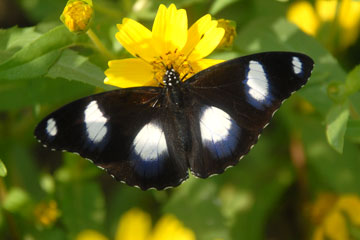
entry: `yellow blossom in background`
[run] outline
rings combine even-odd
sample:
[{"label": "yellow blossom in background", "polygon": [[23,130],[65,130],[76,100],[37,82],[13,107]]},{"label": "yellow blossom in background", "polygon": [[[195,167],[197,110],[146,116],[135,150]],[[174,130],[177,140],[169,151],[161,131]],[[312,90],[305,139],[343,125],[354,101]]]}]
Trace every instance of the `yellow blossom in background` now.
[{"label": "yellow blossom in background", "polygon": [[122,59],[109,61],[109,67],[105,72],[106,77],[104,83],[120,87],[153,86],[159,86],[165,73],[167,68],[172,68],[180,74],[180,78],[184,78],[183,80],[204,69],[223,61],[224,60],[204,59],[207,56],[217,47],[224,35],[224,29],[217,27],[218,21],[212,20],[209,14],[205,15],[197,21],[188,29],[188,23],[186,11],[183,9],[177,9],[175,5],[171,4],[168,8],[161,4],[159,8],[153,24],[152,31],[132,19],[124,18],[121,24],[117,25],[119,31],[116,35],[117,40],[121,43],[124,48],[136,58]]},{"label": "yellow blossom in background", "polygon": [[148,239],[149,240],[195,240],[195,236],[193,232],[189,229],[185,228],[183,225],[175,216],[167,214],[162,217],[155,226],[155,227],[151,235]]},{"label": "yellow blossom in background", "polygon": [[[318,32],[321,25],[327,22],[333,22],[339,37],[338,42],[339,48],[346,48],[355,42],[358,37],[360,28],[360,1],[352,0],[315,0],[315,8],[309,1],[297,1],[289,7],[287,14],[287,19],[297,25],[301,30],[310,35],[315,36]],[[329,37],[333,37],[330,34]]]},{"label": "yellow blossom in background", "polygon": [[122,216],[118,224],[115,240],[143,240],[148,238],[146,237],[150,234],[151,230],[151,219],[150,215],[144,212],[139,209],[131,209]]},{"label": "yellow blossom in background", "polygon": [[298,26],[301,30],[310,35],[315,35],[319,27],[319,21],[317,17],[316,13],[314,9],[310,3],[305,1],[299,1],[301,2],[296,2],[292,5],[290,7],[288,11],[287,16],[288,20],[292,22]]},{"label": "yellow blossom in background", "polygon": [[69,31],[74,32],[86,32],[89,27],[89,24],[91,20],[93,15],[92,0],[69,0],[60,18],[61,20],[69,30]]},{"label": "yellow blossom in background", "polygon": [[[196,240],[194,233],[189,229],[184,226],[175,216],[167,214],[160,218],[152,231],[151,224],[151,219],[150,215],[138,209],[131,209],[122,216],[118,224],[117,231],[115,236],[115,240]],[[94,230],[85,230],[77,235],[76,240],[108,240],[108,238]]]},{"label": "yellow blossom in background", "polygon": [[347,219],[349,219],[350,224],[357,227],[360,227],[360,200],[359,196],[355,195],[344,195],[338,196],[331,194],[320,194],[310,209],[310,215],[312,222],[316,225],[312,240],[349,240],[354,238],[350,236],[347,224]]},{"label": "yellow blossom in background", "polygon": [[341,45],[350,45],[355,42],[359,34],[360,22],[360,1],[348,0],[342,0],[342,1],[340,5],[338,22],[342,30],[340,34],[341,34],[340,41]]},{"label": "yellow blossom in background", "polygon": [[319,20],[324,22],[331,21],[334,19],[335,19],[338,0],[320,0],[322,1],[317,1],[315,2],[315,6],[316,12],[319,18]]},{"label": "yellow blossom in background", "polygon": [[42,202],[36,205],[34,211],[34,215],[37,222],[44,226],[49,226],[53,224],[57,219],[60,215],[60,211],[58,210],[57,203],[53,200],[52,200],[48,202]]}]

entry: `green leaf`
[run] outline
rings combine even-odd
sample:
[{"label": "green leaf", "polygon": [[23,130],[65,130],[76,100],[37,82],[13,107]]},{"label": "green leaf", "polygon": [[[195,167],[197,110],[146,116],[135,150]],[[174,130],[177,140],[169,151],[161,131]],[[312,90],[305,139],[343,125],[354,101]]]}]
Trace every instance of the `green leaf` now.
[{"label": "green leaf", "polygon": [[108,90],[114,89],[116,88],[111,86],[103,83],[105,76],[103,71],[97,66],[91,63],[87,58],[82,56],[71,50],[65,50],[61,56],[58,60],[50,69],[46,76],[52,78],[64,78],[70,80],[74,80],[82,82],[96,86]]},{"label": "green leaf", "polygon": [[49,52],[26,63],[27,64],[18,65],[2,71],[0,71],[1,77],[0,81],[19,80],[30,79],[40,77],[46,74],[51,65],[57,60],[60,55],[61,51],[62,50],[55,50]]},{"label": "green leaf", "polygon": [[63,79],[54,79],[41,77],[36,79],[31,79],[19,81],[12,81],[2,84],[0,91],[0,110],[7,110],[19,108],[36,104],[46,104],[63,103],[93,93],[94,88],[92,86],[75,81],[70,81]]},{"label": "green leaf", "polygon": [[74,34],[69,33],[69,31],[63,26],[58,26],[46,33],[36,39],[22,48],[7,61],[0,65],[0,70],[2,70],[10,68],[24,64],[32,60],[50,52],[54,50],[62,48],[74,42],[76,38]]},{"label": "green leaf", "polygon": [[[7,80],[13,80],[17,76],[19,76],[15,74],[18,69],[22,69],[22,74],[26,73],[25,71],[26,69],[28,74],[22,75],[21,79],[26,78],[30,78],[36,76],[41,76],[57,58],[61,50],[66,47],[74,43],[77,39],[77,35],[71,33],[63,26],[58,26],[37,38],[30,43],[24,46],[14,54],[8,59],[0,64],[0,81]],[[39,69],[43,71],[37,73],[36,71],[40,68],[33,69],[36,64],[34,63],[44,63],[45,59],[49,62]],[[26,76],[31,73],[30,77]]]},{"label": "green leaf", "polygon": [[0,160],[0,177],[5,177],[7,174],[7,170],[5,165],[1,159]]},{"label": "green leaf", "polygon": [[14,27],[13,28],[7,29],[0,29],[0,63],[3,62],[12,56],[12,55],[23,47],[35,40],[39,37],[41,36],[41,34],[35,31],[35,27],[22,28]]},{"label": "green leaf", "polygon": [[326,118],[326,134],[328,142],[337,152],[342,153],[344,144],[344,138],[348,121],[349,117],[349,109],[348,104],[340,104],[332,107],[329,112]]},{"label": "green leaf", "polygon": [[359,65],[355,67],[347,76],[345,84],[345,88],[348,95],[354,94],[356,92],[360,90],[360,65]]},{"label": "green leaf", "polygon": [[37,32],[35,27],[28,27],[24,28],[12,27],[14,28],[6,29],[0,29],[0,49],[7,50],[11,49],[15,49],[19,50],[23,47],[29,44],[34,41],[41,36],[41,33]]}]

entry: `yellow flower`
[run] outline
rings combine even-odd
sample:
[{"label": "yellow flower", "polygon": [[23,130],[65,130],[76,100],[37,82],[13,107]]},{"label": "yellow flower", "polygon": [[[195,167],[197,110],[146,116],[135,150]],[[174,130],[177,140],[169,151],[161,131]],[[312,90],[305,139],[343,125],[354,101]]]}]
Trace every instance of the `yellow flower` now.
[{"label": "yellow flower", "polygon": [[[153,230],[151,230],[151,219],[150,215],[138,209],[131,209],[122,216],[118,224],[117,233],[116,231],[115,240],[196,240],[194,233],[189,229],[183,226],[183,225],[175,216],[167,214],[160,218],[158,222],[155,226]],[[76,236],[76,240],[109,240],[105,236],[93,230],[85,230]]]},{"label": "yellow flower", "polygon": [[355,42],[359,34],[360,22],[360,1],[348,0],[343,0],[340,6],[338,22],[342,29],[341,33],[340,43],[343,45],[350,45]]},{"label": "yellow flower", "polygon": [[122,216],[118,224],[117,232],[116,233],[115,240],[143,240],[148,238],[146,237],[150,234],[151,230],[151,219],[150,215],[138,209],[131,209]]},{"label": "yellow flower", "polygon": [[89,24],[91,20],[93,15],[92,0],[69,0],[60,18],[61,20],[69,30],[69,31],[74,32],[86,32],[89,27]]},{"label": "yellow flower", "polygon": [[302,2],[296,2],[292,5],[290,7],[288,11],[287,16],[288,20],[292,22],[298,26],[301,30],[310,35],[315,35],[319,27],[319,21],[317,17],[316,13],[314,9],[310,3],[305,1],[300,1]]},{"label": "yellow flower", "polygon": [[53,224],[60,215],[60,213],[57,207],[57,203],[53,200],[52,200],[48,202],[42,202],[35,206],[34,213],[35,218],[41,225],[45,226],[49,226]]},{"label": "yellow flower", "polygon": [[336,0],[315,0],[315,9],[308,1],[298,1],[291,5],[287,13],[288,20],[296,24],[301,30],[310,35],[315,36],[317,33],[321,25],[326,22],[334,22],[339,36],[339,47],[344,48],[354,43],[359,35],[360,21],[360,1],[352,0],[344,0],[340,1]]},{"label": "yellow flower", "polygon": [[159,86],[162,82],[163,76],[167,68],[172,68],[179,73],[183,80],[204,69],[221,62],[223,60],[203,59],[207,56],[217,47],[224,35],[224,29],[217,27],[217,20],[211,20],[211,16],[208,14],[202,17],[188,29],[187,15],[185,9],[177,9],[175,5],[171,4],[168,8],[161,4],[159,8],[153,24],[152,31],[135,21],[127,18],[123,19],[122,24],[117,25],[119,31],[116,35],[117,39],[127,51],[137,58],[122,59],[109,61],[109,67],[105,72],[106,77],[104,83],[120,87],[153,86]]},{"label": "yellow flower", "polygon": [[160,219],[156,225],[152,233],[149,237],[148,240],[195,240],[195,236],[193,232],[189,229],[185,228],[182,223],[177,220],[175,216],[167,214]]},{"label": "yellow flower", "polygon": [[312,239],[317,240],[323,240],[327,239],[334,240],[348,240],[353,239],[348,229],[347,224],[347,219],[349,219],[350,224],[355,226],[360,227],[360,198],[356,195],[346,195],[338,196],[331,194],[320,194],[311,208],[311,218],[313,222],[316,226]]}]

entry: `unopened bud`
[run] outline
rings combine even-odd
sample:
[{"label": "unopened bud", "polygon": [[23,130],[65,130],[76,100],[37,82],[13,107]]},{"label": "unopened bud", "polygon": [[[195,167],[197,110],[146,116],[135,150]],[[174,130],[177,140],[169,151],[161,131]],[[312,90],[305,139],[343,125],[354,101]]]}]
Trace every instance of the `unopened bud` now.
[{"label": "unopened bud", "polygon": [[74,32],[85,32],[88,30],[93,14],[92,0],[69,0],[60,18],[61,20],[69,30],[69,31]]},{"label": "unopened bud", "polygon": [[234,39],[236,35],[236,24],[234,21],[223,19],[218,19],[217,22],[218,22],[217,27],[220,27],[224,29],[225,31],[224,37],[222,39],[218,46],[218,48],[229,48],[232,46]]}]

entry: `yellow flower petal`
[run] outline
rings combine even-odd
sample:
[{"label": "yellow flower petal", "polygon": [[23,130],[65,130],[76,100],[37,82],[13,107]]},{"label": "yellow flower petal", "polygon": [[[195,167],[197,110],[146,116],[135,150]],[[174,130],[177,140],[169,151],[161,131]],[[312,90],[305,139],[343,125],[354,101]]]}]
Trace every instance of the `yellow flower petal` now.
[{"label": "yellow flower petal", "polygon": [[75,240],[108,240],[105,236],[98,232],[93,230],[85,230],[81,232],[80,232],[77,236]]},{"label": "yellow flower petal", "polygon": [[354,43],[358,37],[360,25],[360,1],[344,0],[341,3],[339,13],[338,21],[342,31],[341,30],[340,46],[345,47],[346,47]]},{"label": "yellow flower petal", "polygon": [[360,3],[359,1],[347,0],[343,0],[341,3],[339,13],[339,22],[340,26],[344,28],[351,29],[359,25],[360,13]]},{"label": "yellow flower petal", "polygon": [[320,224],[328,213],[333,209],[339,197],[331,193],[322,193],[317,196],[316,201],[312,204],[311,209],[310,215],[312,222],[316,224]]},{"label": "yellow flower petal", "polygon": [[144,86],[157,86],[160,84],[154,80],[154,76],[152,72],[152,67],[148,64],[143,61],[142,59],[125,59],[109,61],[109,68],[104,72],[107,77],[104,81],[104,83],[108,84],[122,88]]},{"label": "yellow flower petal", "polygon": [[191,65],[195,73],[196,73],[210,67],[214,65],[225,61],[225,60],[207,59],[202,59],[195,62],[191,63]]},{"label": "yellow flower petal", "polygon": [[347,214],[351,221],[353,223],[359,226],[360,226],[360,198],[355,195],[345,195],[340,198],[337,204],[340,209]]},{"label": "yellow flower petal", "polygon": [[195,236],[193,232],[185,227],[183,225],[175,216],[171,215],[165,215],[159,220],[154,229],[153,233],[150,238],[150,240],[195,240]]},{"label": "yellow flower petal", "polygon": [[325,236],[333,240],[344,240],[349,239],[349,234],[347,228],[346,222],[344,216],[338,211],[333,211],[325,218],[324,227]]},{"label": "yellow flower petal", "polygon": [[147,61],[151,61],[154,56],[158,55],[156,51],[152,48],[152,33],[145,27],[141,24],[131,19],[124,18],[121,24],[117,25],[119,32],[115,35],[118,41],[122,44],[124,48],[134,56],[142,58]]},{"label": "yellow flower petal", "polygon": [[151,220],[150,216],[146,213],[138,209],[131,209],[122,216],[119,222],[118,227],[115,238],[115,240],[146,240],[150,232],[151,228]]},{"label": "yellow flower petal", "polygon": [[168,52],[181,51],[185,45],[187,40],[187,15],[185,10],[181,9],[177,10],[175,5],[171,4],[167,9],[162,3],[158,10],[152,29],[152,33],[154,44],[157,48],[159,53],[164,54]]},{"label": "yellow flower petal", "polygon": [[305,1],[300,1],[302,2],[296,2],[290,6],[290,7],[287,13],[287,17],[290,22],[292,22],[298,26],[301,30],[310,35],[315,35],[319,27],[319,21],[314,9],[310,3]]},{"label": "yellow flower petal", "polygon": [[319,17],[322,21],[332,21],[335,17],[338,0],[317,0],[315,3],[315,5],[316,11]]},{"label": "yellow flower petal", "polygon": [[188,58],[189,61],[194,61],[199,60],[207,56],[212,52],[213,52],[220,42],[224,35],[225,31],[223,28],[212,28],[212,29],[206,32],[206,33],[201,39],[195,47]]},{"label": "yellow flower petal", "polygon": [[213,20],[212,22],[211,18],[210,14],[206,14],[206,15],[202,17],[193,24],[189,29],[187,42],[182,52],[183,52],[185,56],[189,55],[201,39],[205,33],[211,29],[215,28],[217,24],[217,21]]}]

